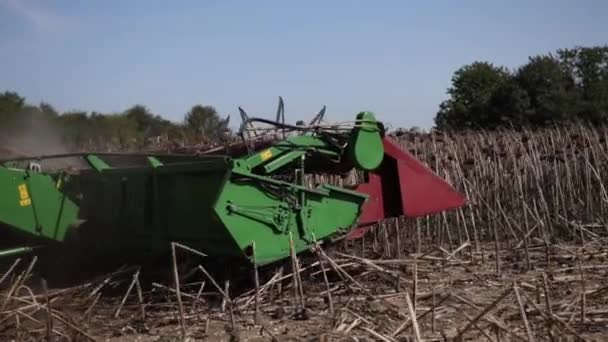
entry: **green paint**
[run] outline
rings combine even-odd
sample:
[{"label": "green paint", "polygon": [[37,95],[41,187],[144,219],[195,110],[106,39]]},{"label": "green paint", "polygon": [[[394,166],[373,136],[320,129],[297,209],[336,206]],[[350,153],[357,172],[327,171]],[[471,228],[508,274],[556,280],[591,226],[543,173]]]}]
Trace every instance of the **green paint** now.
[{"label": "green paint", "polygon": [[94,169],[98,171],[102,171],[108,169],[110,169],[110,166],[100,158],[98,156],[94,155],[89,155],[85,157],[87,160]]},{"label": "green paint", "polygon": [[274,159],[270,162],[264,165],[264,173],[267,174],[272,174],[272,173],[302,157],[307,152],[303,150],[298,151],[293,151],[284,153],[279,157]]},{"label": "green paint", "polygon": [[155,168],[164,165],[156,158],[151,156],[147,158],[151,165]]},{"label": "green paint", "polygon": [[[244,170],[252,170],[267,163],[273,162],[284,159],[285,163],[281,163],[281,166],[294,161],[304,153],[314,153],[327,156],[339,162],[342,154],[340,150],[319,137],[305,135],[303,136],[294,136],[278,142],[273,146],[257,153],[249,157],[242,158],[237,160],[237,168]],[[273,171],[271,166],[269,170]]]},{"label": "green paint", "polygon": [[0,222],[7,224],[29,234],[59,241],[63,240],[71,224],[77,220],[78,207],[61,191],[57,189],[57,184],[54,178],[46,174],[39,174],[24,170],[10,169],[0,167],[0,189],[3,189],[0,199]]},{"label": "green paint", "polygon": [[382,139],[379,134],[379,129],[374,116],[372,112],[362,112],[357,115],[357,125],[352,135],[351,141],[349,145],[349,156],[353,164],[357,167],[364,170],[373,170],[380,166],[383,159],[384,153]]}]

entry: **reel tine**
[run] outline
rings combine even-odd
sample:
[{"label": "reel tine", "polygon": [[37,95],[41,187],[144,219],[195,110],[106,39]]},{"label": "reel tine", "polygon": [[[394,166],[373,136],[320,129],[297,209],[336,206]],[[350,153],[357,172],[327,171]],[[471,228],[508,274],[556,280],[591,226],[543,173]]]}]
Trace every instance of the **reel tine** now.
[{"label": "reel tine", "polygon": [[240,107],[238,107],[239,112],[242,120],[244,122],[248,120],[248,116],[244,110]]},{"label": "reel tine", "polygon": [[277,110],[276,118],[276,122],[278,122],[283,124],[285,123],[284,108],[284,102],[281,96],[279,96],[279,102]]},{"label": "reel tine", "polygon": [[[238,107],[241,118],[243,122],[246,122],[249,118],[246,112],[240,107]],[[255,128],[250,122],[249,126],[253,129],[253,133],[257,138],[257,131],[256,133]]]},{"label": "reel tine", "polygon": [[[285,124],[284,106],[284,102],[281,96],[279,96],[279,102],[277,110],[276,119],[275,121],[278,123]],[[285,138],[285,130],[286,129],[282,128],[283,138]]]},{"label": "reel tine", "polygon": [[311,121],[309,124],[309,126],[311,126],[320,123],[324,116],[326,111],[326,106],[324,105],[323,107]]}]

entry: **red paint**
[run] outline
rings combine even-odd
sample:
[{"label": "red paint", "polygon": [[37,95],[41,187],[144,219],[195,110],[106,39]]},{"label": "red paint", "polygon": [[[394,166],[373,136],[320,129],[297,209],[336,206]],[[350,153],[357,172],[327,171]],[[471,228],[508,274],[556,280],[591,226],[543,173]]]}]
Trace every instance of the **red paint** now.
[{"label": "red paint", "polygon": [[368,194],[369,198],[363,207],[362,213],[359,219],[359,225],[373,224],[384,217],[384,206],[382,192],[382,178],[379,174],[373,173],[368,174],[369,179],[367,183],[363,183],[357,186],[356,191]]},{"label": "red paint", "polygon": [[378,170],[369,173],[368,181],[358,186],[355,190],[370,195],[368,202],[363,206],[362,213],[358,224],[359,228],[352,231],[349,235],[348,239],[355,239],[363,235],[371,225],[386,218],[403,216],[411,218],[423,216],[461,207],[466,203],[465,197],[407,151],[402,149],[388,138],[384,138],[383,142],[385,153],[384,161]]}]

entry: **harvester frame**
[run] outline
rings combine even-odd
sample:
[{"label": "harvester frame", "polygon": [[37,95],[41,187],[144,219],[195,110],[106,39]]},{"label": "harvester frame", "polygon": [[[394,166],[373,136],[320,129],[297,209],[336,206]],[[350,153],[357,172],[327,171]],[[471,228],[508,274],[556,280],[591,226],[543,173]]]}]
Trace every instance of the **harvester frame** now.
[{"label": "harvester frame", "polygon": [[[351,125],[321,125],[324,109],[307,125],[287,125],[278,113],[276,121],[249,117],[241,110],[243,121],[239,134],[244,139],[236,150],[224,148],[193,155],[167,154],[81,153],[19,158],[0,161],[0,187],[4,192],[0,198],[0,225],[22,237],[27,244],[5,249],[0,254],[6,256],[55,247],[78,250],[78,255],[142,259],[147,259],[167,248],[168,241],[177,241],[214,257],[246,260],[262,265],[278,261],[289,256],[292,243],[296,252],[304,251],[318,241],[326,241],[338,237],[356,238],[372,225],[385,218],[401,216],[416,217],[463,206],[465,199],[448,184],[385,136],[384,127],[371,112],[361,112]],[[362,171],[364,182],[350,187],[340,187],[328,184],[309,185],[306,179],[308,173],[348,173],[354,170]],[[260,139],[247,140],[245,134],[254,122],[270,125],[276,139],[256,144]],[[76,158],[80,164],[78,168],[63,167],[48,169],[44,163]],[[255,242],[255,259],[252,248]]]}]

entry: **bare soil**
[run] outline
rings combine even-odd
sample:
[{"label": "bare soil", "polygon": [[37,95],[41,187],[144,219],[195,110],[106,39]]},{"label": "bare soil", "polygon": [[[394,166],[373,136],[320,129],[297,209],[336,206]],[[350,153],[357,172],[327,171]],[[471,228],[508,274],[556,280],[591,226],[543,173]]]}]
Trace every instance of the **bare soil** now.
[{"label": "bare soil", "polygon": [[[138,277],[133,269],[75,287],[48,290],[48,300],[40,286],[21,284],[17,271],[5,278],[0,321],[0,339],[5,340],[44,340],[51,328],[54,341],[289,341],[417,341],[417,336],[424,341],[482,340],[499,341],[521,340],[526,341],[571,340],[603,341],[608,337],[608,252],[604,239],[597,238],[584,243],[556,244],[548,247],[536,240],[526,247],[500,248],[497,263],[494,244],[473,246],[467,242],[460,246],[427,246],[419,253],[406,253],[396,259],[381,259],[370,246],[363,254],[359,241],[329,249],[320,255],[328,280],[327,286],[315,254],[302,257],[299,262],[301,291],[295,291],[293,274],[285,270],[283,282],[276,282],[275,269],[261,271],[264,279],[259,288],[257,324],[255,321],[255,287],[228,289],[229,301],[224,301],[210,278],[195,270],[180,286],[181,310],[174,284],[146,283]],[[333,312],[329,308],[328,285],[330,289]],[[217,285],[224,291],[225,282]],[[137,290],[142,285],[141,299]],[[416,312],[415,323],[410,313]]]}]

